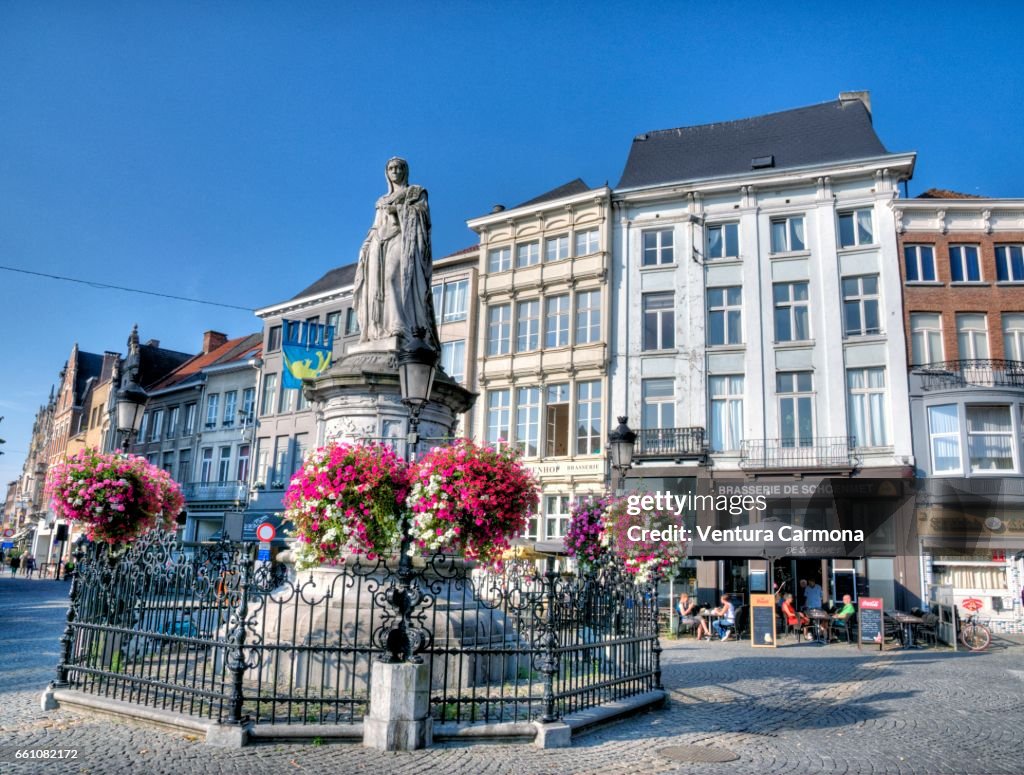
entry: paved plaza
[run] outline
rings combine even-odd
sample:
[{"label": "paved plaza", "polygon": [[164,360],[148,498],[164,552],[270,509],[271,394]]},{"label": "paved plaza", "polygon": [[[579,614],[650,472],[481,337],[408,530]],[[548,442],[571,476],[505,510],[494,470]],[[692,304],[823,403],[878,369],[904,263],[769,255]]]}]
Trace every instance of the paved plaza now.
[{"label": "paved plaza", "polygon": [[[789,645],[776,650],[752,649],[748,643],[665,641],[664,683],[671,696],[671,706],[578,736],[570,749],[542,751],[527,745],[448,745],[417,753],[386,754],[349,744],[260,744],[237,750],[216,749],[187,737],[65,711],[41,712],[38,699],[57,662],[68,587],[64,582],[13,580],[4,575],[0,585],[0,773],[444,773],[590,773],[605,775],[636,773],[758,773],[1024,773],[1024,645],[998,638],[988,653],[968,654],[944,650],[869,652],[846,646]],[[739,757],[724,763],[679,763],[663,756],[664,748],[696,745]],[[15,750],[56,748],[79,752],[74,761],[40,763],[14,759]]]}]

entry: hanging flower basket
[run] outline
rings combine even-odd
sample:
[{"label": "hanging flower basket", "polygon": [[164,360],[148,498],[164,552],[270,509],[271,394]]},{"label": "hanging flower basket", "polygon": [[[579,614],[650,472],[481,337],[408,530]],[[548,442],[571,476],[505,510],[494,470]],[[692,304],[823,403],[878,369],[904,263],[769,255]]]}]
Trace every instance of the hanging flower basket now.
[{"label": "hanging flower basket", "polygon": [[410,532],[415,544],[409,552],[455,552],[486,563],[498,561],[502,552],[510,546],[512,538],[523,533],[538,504],[539,492],[533,473],[523,466],[516,451],[508,448],[499,450],[479,446],[468,440],[461,440],[452,445],[433,449],[412,467],[410,479],[410,492],[406,503],[411,512]]},{"label": "hanging flower basket", "polygon": [[408,489],[406,465],[390,447],[377,444],[367,445],[332,443],[310,453],[303,466],[293,477],[284,498],[285,517],[295,525],[292,534],[297,540],[292,550],[297,570],[301,570],[323,564],[338,564],[348,554],[364,555],[369,559],[398,550],[400,543],[399,503],[404,503]]},{"label": "hanging flower basket", "polygon": [[569,556],[575,558],[580,567],[586,569],[608,552],[609,538],[605,528],[605,515],[615,500],[612,496],[604,495],[595,498],[578,500],[573,505],[570,512],[570,521],[565,540],[566,551]]},{"label": "hanging flower basket", "polygon": [[50,469],[47,478],[46,491],[57,516],[84,525],[87,538],[113,545],[131,542],[150,530],[169,527],[183,507],[184,500],[180,487],[167,472],[150,464],[142,457],[120,453],[106,454],[87,448]]}]

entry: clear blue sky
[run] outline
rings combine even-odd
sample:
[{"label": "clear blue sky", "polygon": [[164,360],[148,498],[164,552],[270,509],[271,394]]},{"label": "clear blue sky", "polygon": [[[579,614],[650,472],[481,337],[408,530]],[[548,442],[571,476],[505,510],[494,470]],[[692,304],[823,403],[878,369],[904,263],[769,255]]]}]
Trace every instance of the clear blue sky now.
[{"label": "clear blue sky", "polygon": [[[590,2],[575,8],[525,3],[396,3],[372,12],[369,3],[171,2],[8,2],[0,3],[0,264],[257,307],[288,298],[330,268],[353,261],[384,186],[384,162],[396,153],[410,160],[412,180],[430,189],[436,256],[473,243],[464,220],[487,212],[494,203],[514,204],[580,175],[591,185],[618,181],[633,136],[642,131],[745,117],[834,99],[841,90],[870,89],[877,131],[888,149],[920,153],[911,195],[933,186],[996,196],[1024,196],[1022,5],[897,4],[762,4]],[[258,329],[256,318],[240,312],[107,291],[0,271],[0,435],[9,441],[0,463],[0,494],[20,470],[34,415],[75,342],[90,351],[122,350],[132,325],[171,348],[195,351],[206,328],[239,335]]]}]

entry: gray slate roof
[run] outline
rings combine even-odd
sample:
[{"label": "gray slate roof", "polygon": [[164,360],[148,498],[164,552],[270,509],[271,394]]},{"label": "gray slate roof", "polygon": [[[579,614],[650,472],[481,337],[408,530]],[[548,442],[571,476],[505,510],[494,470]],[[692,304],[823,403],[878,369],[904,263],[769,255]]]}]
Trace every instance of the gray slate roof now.
[{"label": "gray slate roof", "polygon": [[353,263],[330,270],[314,283],[295,295],[292,299],[297,299],[345,287],[353,284],[357,265]]},{"label": "gray slate roof", "polygon": [[577,178],[556,188],[515,206],[512,209],[533,205],[589,191],[590,189],[582,179],[577,177]]},{"label": "gray slate roof", "polygon": [[874,131],[869,111],[860,100],[836,101],[740,120],[649,132],[635,137],[618,188],[631,188],[750,173],[754,168],[752,160],[762,157],[774,157],[770,169],[783,169],[838,162],[884,155],[888,153]]}]

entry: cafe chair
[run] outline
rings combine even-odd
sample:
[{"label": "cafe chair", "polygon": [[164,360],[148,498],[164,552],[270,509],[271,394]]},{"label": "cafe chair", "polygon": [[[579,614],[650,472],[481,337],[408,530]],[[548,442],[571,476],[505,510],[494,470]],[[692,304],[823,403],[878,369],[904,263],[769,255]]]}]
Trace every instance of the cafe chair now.
[{"label": "cafe chair", "polygon": [[733,631],[737,640],[741,639],[747,636],[748,623],[750,611],[748,605],[741,605],[736,610],[735,623],[733,626]]},{"label": "cafe chair", "polygon": [[914,632],[915,640],[920,640],[931,645],[937,645],[937,626],[940,618],[934,613],[922,613],[920,617],[924,620],[924,624],[914,626]]},{"label": "cafe chair", "polygon": [[846,643],[851,645],[853,636],[856,631],[857,623],[857,615],[855,612],[844,620],[833,622],[832,628],[836,635],[842,634]]}]

